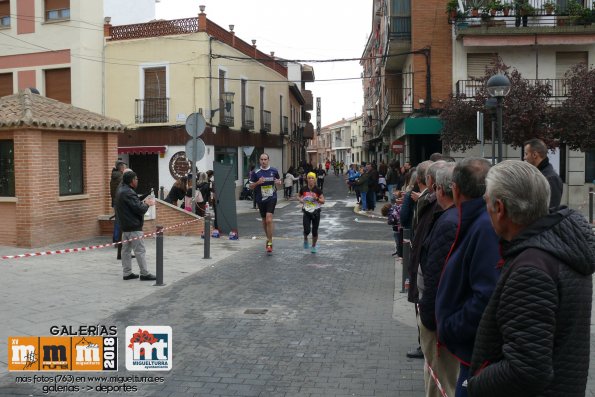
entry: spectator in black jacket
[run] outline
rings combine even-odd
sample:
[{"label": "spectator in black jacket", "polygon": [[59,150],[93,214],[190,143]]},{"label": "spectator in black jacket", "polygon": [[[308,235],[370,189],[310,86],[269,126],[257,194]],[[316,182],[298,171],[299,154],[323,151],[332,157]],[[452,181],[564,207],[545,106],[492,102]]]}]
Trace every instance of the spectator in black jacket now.
[{"label": "spectator in black jacket", "polygon": [[[433,371],[448,396],[454,396],[459,366],[457,360],[450,354],[443,352],[438,355],[436,330],[435,307],[436,294],[441,273],[448,253],[455,239],[458,222],[458,212],[454,204],[453,194],[451,186],[453,170],[456,164],[439,161],[429,168],[429,183],[434,185],[434,189],[439,209],[433,213],[433,225],[430,232],[423,242],[420,255],[420,268],[418,272],[418,285],[420,281],[424,284],[419,286],[420,294],[418,304],[418,323],[421,347],[427,364]],[[424,379],[426,396],[439,396],[440,392],[435,382],[430,378],[428,368],[424,366]]]},{"label": "spectator in black jacket", "polygon": [[147,197],[141,202],[135,190],[138,184],[138,178],[135,172],[130,170],[123,173],[122,183],[116,192],[115,203],[116,215],[123,233],[122,234],[123,241],[128,241],[123,243],[122,256],[123,280],[129,280],[139,278],[139,275],[132,272],[131,263],[131,252],[133,249],[140,269],[140,280],[145,281],[152,280],[156,280],[155,276],[148,272],[145,256],[145,250],[142,230],[144,221],[144,215],[151,205],[155,205],[155,200],[151,197]]},{"label": "spectator in black jacket", "polygon": [[587,220],[578,212],[565,208],[549,214],[549,184],[545,177],[533,166],[517,160],[509,160],[494,166],[487,175],[486,206],[495,231],[501,239],[502,268],[500,277],[479,325],[472,357],[468,393],[473,397],[520,396],[559,396],[572,397],[585,396],[590,357],[590,331],[592,296],[592,275],[595,270],[595,237]]},{"label": "spectator in black jacket", "polygon": [[547,147],[543,141],[539,139],[532,139],[524,142],[524,160],[529,163],[538,168],[546,178],[550,186],[551,195],[550,196],[549,208],[554,209],[559,207],[563,191],[563,182],[550,163],[547,154]]}]

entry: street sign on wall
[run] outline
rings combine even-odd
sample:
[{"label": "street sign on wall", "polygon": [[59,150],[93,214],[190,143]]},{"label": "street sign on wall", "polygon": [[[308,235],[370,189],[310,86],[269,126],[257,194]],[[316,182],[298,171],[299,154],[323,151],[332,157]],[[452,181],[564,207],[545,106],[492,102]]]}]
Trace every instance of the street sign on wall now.
[{"label": "street sign on wall", "polygon": [[394,140],[391,145],[391,148],[394,154],[399,154],[403,153],[404,149],[404,142],[403,142],[399,140]]}]

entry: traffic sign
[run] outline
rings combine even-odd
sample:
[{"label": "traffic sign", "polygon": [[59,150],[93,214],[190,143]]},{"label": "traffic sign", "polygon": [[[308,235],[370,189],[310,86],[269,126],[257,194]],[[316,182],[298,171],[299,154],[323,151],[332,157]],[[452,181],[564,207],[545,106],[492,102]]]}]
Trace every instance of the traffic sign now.
[{"label": "traffic sign", "polygon": [[186,120],[185,127],[187,133],[193,138],[197,138],[203,134],[206,126],[206,121],[203,115],[199,113],[191,113]]},{"label": "traffic sign", "polygon": [[393,153],[398,154],[403,153],[404,149],[404,144],[403,142],[399,140],[392,141],[391,148],[393,152]]},{"label": "traffic sign", "polygon": [[[203,140],[199,138],[194,139],[190,139],[187,143],[185,147],[186,154],[186,158],[191,161],[198,161],[203,158],[206,151],[206,147]],[[196,157],[192,156],[194,155],[193,141],[196,141],[197,145]]]}]

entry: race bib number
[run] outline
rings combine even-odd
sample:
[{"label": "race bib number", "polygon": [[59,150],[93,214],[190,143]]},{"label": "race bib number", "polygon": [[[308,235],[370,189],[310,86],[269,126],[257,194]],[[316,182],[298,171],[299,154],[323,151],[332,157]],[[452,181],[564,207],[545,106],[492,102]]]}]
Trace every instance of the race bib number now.
[{"label": "race bib number", "polygon": [[313,197],[306,197],[304,200],[304,205],[303,207],[305,211],[310,212],[314,212],[318,207],[317,203],[315,202]]},{"label": "race bib number", "polygon": [[269,185],[265,186],[261,186],[261,192],[262,198],[263,200],[273,196],[274,190],[272,185]]}]

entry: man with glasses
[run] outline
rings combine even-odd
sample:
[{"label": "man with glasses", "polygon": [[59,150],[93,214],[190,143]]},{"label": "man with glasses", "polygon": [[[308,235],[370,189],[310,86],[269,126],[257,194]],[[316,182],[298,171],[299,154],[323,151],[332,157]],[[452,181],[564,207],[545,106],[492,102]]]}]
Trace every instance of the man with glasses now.
[{"label": "man with glasses", "polygon": [[122,240],[127,242],[123,243],[122,255],[123,280],[139,279],[139,275],[132,272],[131,260],[132,258],[131,252],[134,251],[140,270],[140,280],[145,281],[156,280],[156,277],[148,272],[145,256],[146,250],[144,244],[143,233],[144,215],[151,205],[155,205],[155,199],[149,196],[142,201],[139,198],[135,190],[138,185],[138,178],[136,173],[131,170],[126,170],[123,175],[122,183],[118,188],[115,199],[115,205],[116,215],[122,230]]},{"label": "man with glasses", "polygon": [[262,224],[264,229],[267,240],[266,245],[266,253],[271,254],[273,250],[273,246],[272,242],[273,236],[273,216],[277,200],[276,190],[282,183],[280,175],[277,169],[270,167],[269,162],[269,155],[266,153],[262,153],[259,158],[260,162],[260,168],[253,173],[250,179],[249,189],[254,190],[256,200],[262,220]]}]

